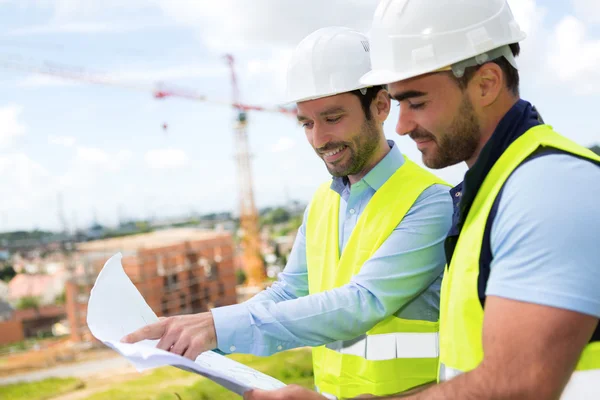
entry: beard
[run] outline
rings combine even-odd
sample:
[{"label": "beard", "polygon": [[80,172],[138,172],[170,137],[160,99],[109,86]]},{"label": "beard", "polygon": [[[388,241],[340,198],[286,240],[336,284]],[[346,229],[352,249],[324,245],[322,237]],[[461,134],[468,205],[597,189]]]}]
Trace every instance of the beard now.
[{"label": "beard", "polygon": [[480,140],[480,127],[479,122],[475,114],[472,104],[468,98],[464,96],[456,116],[444,133],[436,137],[430,132],[420,127],[411,132],[410,136],[413,140],[418,139],[428,139],[433,141],[438,145],[433,148],[425,149],[422,152],[423,163],[428,167],[434,169],[441,169],[470,159],[476,151]]},{"label": "beard", "polygon": [[341,159],[332,163],[325,162],[325,166],[330,174],[335,177],[344,177],[350,175],[355,175],[361,172],[372,158],[377,149],[380,139],[380,133],[374,121],[372,120],[365,120],[361,127],[360,132],[351,138],[351,141],[345,142],[331,142],[322,147],[317,150],[317,154],[321,157],[323,152],[327,152],[344,146],[347,154]]}]

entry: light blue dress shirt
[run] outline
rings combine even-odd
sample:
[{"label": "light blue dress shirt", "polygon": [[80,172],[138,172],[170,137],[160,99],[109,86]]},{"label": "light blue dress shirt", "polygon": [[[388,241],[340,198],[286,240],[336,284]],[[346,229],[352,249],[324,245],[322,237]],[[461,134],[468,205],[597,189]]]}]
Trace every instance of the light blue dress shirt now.
[{"label": "light blue dress shirt", "polygon": [[[309,295],[306,253],[306,211],[285,269],[273,285],[245,303],[212,309],[217,336],[218,350],[227,353],[249,353],[264,356],[288,349],[306,346],[317,346],[340,340],[349,340],[363,334],[388,316],[395,315],[401,318],[437,321],[439,314],[439,294],[442,274],[445,263],[444,240],[451,224],[452,204],[448,186],[434,185],[423,192],[395,230],[348,284],[325,292]],[[344,248],[359,217],[375,193],[404,162],[404,157],[394,143],[390,141],[391,150],[363,179],[351,186],[341,178],[333,178],[332,189],[340,194],[339,227],[340,250]]]}]

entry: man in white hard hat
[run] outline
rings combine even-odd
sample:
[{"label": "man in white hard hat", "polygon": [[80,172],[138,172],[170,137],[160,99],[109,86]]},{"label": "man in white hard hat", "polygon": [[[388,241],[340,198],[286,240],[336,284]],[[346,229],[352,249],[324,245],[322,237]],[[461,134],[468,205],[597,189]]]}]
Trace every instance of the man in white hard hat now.
[{"label": "man in white hard hat", "polygon": [[[600,235],[600,157],[562,136],[545,124],[533,105],[519,98],[519,75],[515,61],[523,35],[505,0],[383,0],[376,11],[371,38],[372,71],[361,80],[365,84],[388,84],[389,94],[401,104],[397,133],[410,136],[417,144],[427,167],[441,168],[465,161],[469,169],[462,184],[451,191],[455,202],[454,222],[446,243],[448,265],[442,286],[440,320],[440,383],[409,399],[600,399],[600,247],[597,242]],[[320,397],[294,386],[277,392],[250,394],[248,399],[308,399]]]},{"label": "man in white hard hat", "polygon": [[314,31],[297,46],[288,69],[287,94],[289,102],[297,103],[298,119],[304,128],[308,141],[333,177],[318,189],[306,212],[286,268],[273,286],[245,303],[214,309],[205,314],[169,318],[129,336],[127,341],[161,338],[158,347],[194,358],[201,352],[215,347],[226,353],[249,353],[267,355],[302,346],[312,346],[316,388],[328,398],[347,398],[367,394],[380,396],[403,392],[435,381],[437,372],[439,291],[444,263],[443,241],[451,224],[452,203],[448,187],[435,176],[404,157],[394,142],[385,140],[383,125],[390,111],[390,97],[382,86],[361,85],[358,79],[370,70],[369,44],[364,34],[342,27],[330,27]]}]

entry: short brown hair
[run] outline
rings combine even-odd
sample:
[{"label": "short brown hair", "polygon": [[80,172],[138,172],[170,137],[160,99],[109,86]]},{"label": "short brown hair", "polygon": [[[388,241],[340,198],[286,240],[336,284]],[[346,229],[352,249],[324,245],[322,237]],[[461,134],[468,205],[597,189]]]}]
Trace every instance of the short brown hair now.
[{"label": "short brown hair", "polygon": [[[519,75],[518,70],[511,65],[504,57],[500,57],[500,58],[490,61],[500,66],[504,74],[506,82],[506,86],[515,96],[519,96]],[[459,78],[455,77],[461,89],[465,89],[472,78],[481,65],[466,68],[463,76]],[[514,57],[517,57],[520,53],[520,47],[519,43],[509,44]]]},{"label": "short brown hair", "polygon": [[385,90],[385,86],[377,85],[376,86],[368,87],[365,94],[362,94],[360,89],[348,92],[357,96],[358,96],[361,103],[362,108],[368,121],[372,118],[370,107],[373,101],[381,90]]}]

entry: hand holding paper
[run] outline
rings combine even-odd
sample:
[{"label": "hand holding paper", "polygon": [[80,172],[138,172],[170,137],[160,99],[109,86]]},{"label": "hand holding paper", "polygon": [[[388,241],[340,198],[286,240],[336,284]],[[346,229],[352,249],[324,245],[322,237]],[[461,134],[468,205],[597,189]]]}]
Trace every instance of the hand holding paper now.
[{"label": "hand holding paper", "polygon": [[176,354],[181,355],[193,361],[203,352],[216,348],[217,343],[213,317],[209,311],[205,313],[179,316],[166,318],[158,322],[146,326],[124,337],[121,342],[128,343],[135,343],[142,340],[155,339],[160,339],[156,347],[157,348]]},{"label": "hand holding paper", "polygon": [[[240,395],[251,389],[271,390],[284,387],[284,383],[235,361],[211,351],[204,352],[192,360],[157,347],[159,337],[167,338],[161,346],[166,347],[169,341],[176,336],[170,336],[170,332],[181,333],[184,326],[199,327],[200,331],[210,332],[209,326],[213,321],[208,322],[206,315],[210,313],[168,318],[160,321],[123,270],[121,263],[121,254],[119,253],[109,259],[98,276],[91,292],[88,304],[87,323],[92,334],[99,340],[125,357],[140,371],[161,366],[170,365],[204,376]],[[187,333],[179,338],[187,338],[189,344],[183,354],[189,350],[191,345],[190,355],[214,344],[214,335],[199,339],[202,345],[196,345],[191,334],[192,330],[184,329]],[[148,326],[151,334],[136,335],[137,343],[121,343],[122,337]],[[168,334],[155,334],[154,329],[163,329]]]}]

